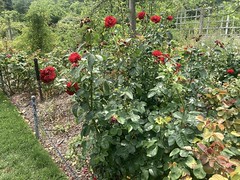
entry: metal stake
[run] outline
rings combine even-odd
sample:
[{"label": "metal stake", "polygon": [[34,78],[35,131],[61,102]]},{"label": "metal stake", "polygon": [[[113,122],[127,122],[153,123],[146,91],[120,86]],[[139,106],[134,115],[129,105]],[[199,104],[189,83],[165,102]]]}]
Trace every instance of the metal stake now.
[{"label": "metal stake", "polygon": [[31,103],[33,108],[34,122],[34,127],[36,138],[39,139],[39,135],[38,122],[37,110],[36,105],[36,97],[35,96],[31,96]]}]

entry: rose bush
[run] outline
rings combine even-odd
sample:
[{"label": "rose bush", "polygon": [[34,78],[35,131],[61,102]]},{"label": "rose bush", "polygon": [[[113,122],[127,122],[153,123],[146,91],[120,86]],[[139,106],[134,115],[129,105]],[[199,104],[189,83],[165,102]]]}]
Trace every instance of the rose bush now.
[{"label": "rose bush", "polygon": [[[99,50],[91,45],[97,41],[90,41],[88,52],[84,54],[78,67],[72,68],[71,73],[73,81],[78,83],[80,88],[75,92],[75,103],[72,110],[78,121],[83,123],[80,139],[76,144],[80,143],[82,148],[80,161],[84,161],[90,157],[90,168],[98,179],[185,179],[190,178],[200,179],[209,178],[227,168],[221,176],[230,177],[239,164],[236,158],[240,153],[233,148],[227,148],[228,139],[235,139],[238,134],[230,135],[226,132],[236,131],[235,127],[226,128],[232,117],[235,123],[239,110],[233,109],[220,109],[224,112],[228,112],[223,123],[218,118],[217,109],[222,104],[216,104],[216,99],[209,100],[205,98],[210,93],[216,92],[213,87],[220,88],[221,84],[230,80],[235,77],[229,77],[226,71],[226,67],[237,67],[232,65],[238,62],[239,56],[230,51],[222,52],[223,48],[214,44],[209,52],[194,47],[190,47],[182,50],[173,50],[172,43],[172,35],[169,28],[171,23],[162,22],[159,27],[161,16],[152,16],[149,20],[138,24],[139,35],[134,38],[130,38],[116,27],[102,34]],[[232,95],[227,95],[222,99],[235,106],[240,106],[233,99]],[[205,156],[209,157],[212,152],[211,162],[204,159]],[[91,40],[95,35],[94,31],[89,34]],[[238,89],[232,88],[233,92],[237,93]],[[106,27],[113,27],[116,21],[110,25]],[[221,156],[222,161],[215,160]],[[220,163],[219,167],[212,166]],[[224,148],[218,150],[219,146]]]}]

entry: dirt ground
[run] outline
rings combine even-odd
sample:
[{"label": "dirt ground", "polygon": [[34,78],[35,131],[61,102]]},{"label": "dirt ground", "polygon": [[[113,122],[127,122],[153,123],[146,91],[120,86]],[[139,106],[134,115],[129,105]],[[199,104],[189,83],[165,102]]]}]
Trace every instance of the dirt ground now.
[{"label": "dirt ground", "polygon": [[[73,102],[72,97],[65,93],[60,95],[42,102],[37,98],[37,111],[39,123],[40,138],[39,140],[43,147],[48,151],[52,158],[71,180],[76,179],[85,180],[92,179],[92,175],[89,172],[87,166],[79,167],[78,158],[72,151],[71,144],[74,145],[74,140],[77,138],[81,131],[81,124],[77,124],[74,117],[71,112],[71,106]],[[33,110],[31,102],[31,96],[25,93],[14,95],[10,98],[12,103],[16,105],[19,111],[33,131],[34,134],[34,123]],[[67,162],[67,163],[64,162],[56,151],[56,147]],[[69,165],[72,170],[69,169]]]}]

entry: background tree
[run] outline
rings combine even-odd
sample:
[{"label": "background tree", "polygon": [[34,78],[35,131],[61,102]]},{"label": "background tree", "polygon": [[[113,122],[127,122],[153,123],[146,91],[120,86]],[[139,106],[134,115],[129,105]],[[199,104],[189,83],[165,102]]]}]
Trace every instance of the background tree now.
[{"label": "background tree", "polygon": [[4,2],[4,9],[7,10],[13,10],[13,5],[12,0],[3,0]]}]

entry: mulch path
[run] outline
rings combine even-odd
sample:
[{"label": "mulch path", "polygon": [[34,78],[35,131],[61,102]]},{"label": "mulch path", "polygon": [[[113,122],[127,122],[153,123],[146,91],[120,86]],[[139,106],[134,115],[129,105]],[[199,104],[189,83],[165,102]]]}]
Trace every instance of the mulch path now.
[{"label": "mulch path", "polygon": [[[77,124],[74,117],[71,112],[71,107],[73,102],[72,97],[65,93],[60,95],[44,101],[45,102],[41,102],[37,98],[37,107],[39,120],[41,124],[40,128],[40,142],[47,151],[48,151],[52,158],[71,180],[75,179],[86,180],[92,179],[92,176],[87,167],[79,167],[78,157],[71,152],[70,144],[77,138],[81,131],[81,124]],[[33,131],[34,133],[34,126],[33,109],[31,105],[31,96],[27,93],[22,93],[11,96],[11,102],[16,105],[19,111]],[[53,146],[51,142],[52,141],[61,153],[64,158],[67,159],[67,163],[70,167],[75,173],[75,175],[71,172],[65,162],[63,162]],[[50,141],[47,135],[43,130],[43,126],[52,139]]]}]

